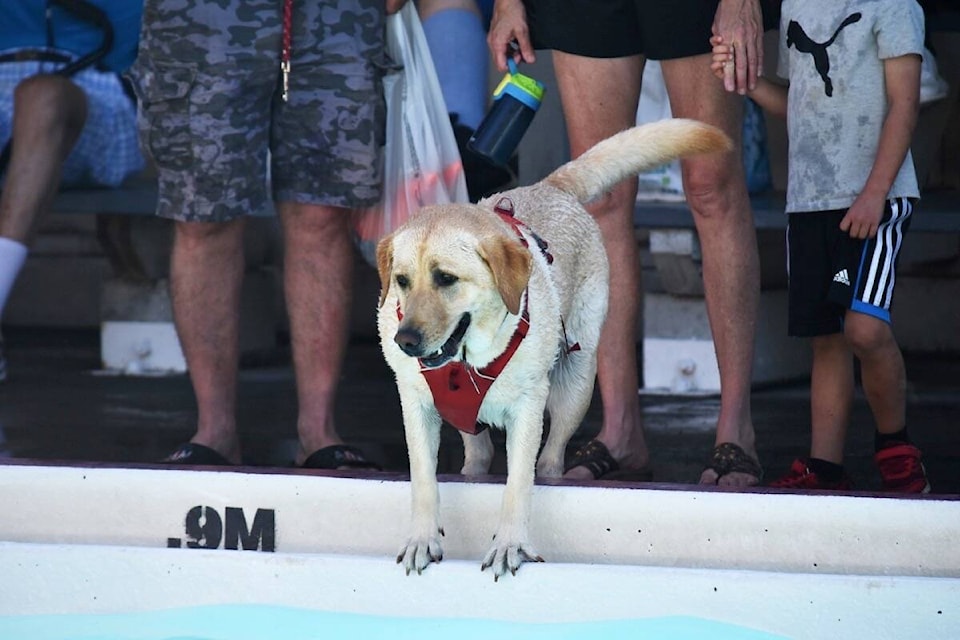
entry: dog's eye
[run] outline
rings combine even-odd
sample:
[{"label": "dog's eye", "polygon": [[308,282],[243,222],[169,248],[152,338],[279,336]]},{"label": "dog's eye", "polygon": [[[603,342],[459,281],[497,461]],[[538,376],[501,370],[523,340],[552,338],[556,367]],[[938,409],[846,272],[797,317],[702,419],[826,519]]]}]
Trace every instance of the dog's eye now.
[{"label": "dog's eye", "polygon": [[402,289],[407,289],[409,286],[409,280],[407,276],[400,274],[396,276],[395,280],[398,286]]},{"label": "dog's eye", "polygon": [[456,283],[458,280],[457,276],[443,271],[434,271],[433,276],[435,285],[439,287],[449,287]]}]

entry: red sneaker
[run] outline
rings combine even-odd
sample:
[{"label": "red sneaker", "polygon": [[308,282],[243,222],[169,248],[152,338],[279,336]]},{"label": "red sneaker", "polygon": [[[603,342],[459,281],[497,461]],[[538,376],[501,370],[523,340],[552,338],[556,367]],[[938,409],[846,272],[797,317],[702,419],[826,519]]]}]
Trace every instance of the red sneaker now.
[{"label": "red sneaker", "polygon": [[826,482],[822,480],[808,467],[806,459],[795,459],[792,464],[789,472],[782,477],[772,482],[768,486],[776,488],[807,490],[849,490],[853,488],[852,480],[845,474],[838,482]]},{"label": "red sneaker", "polygon": [[882,484],[885,491],[904,493],[930,493],[931,487],[921,460],[921,451],[913,445],[904,443],[891,446],[882,449],[875,454],[874,459],[879,468],[882,479]]}]

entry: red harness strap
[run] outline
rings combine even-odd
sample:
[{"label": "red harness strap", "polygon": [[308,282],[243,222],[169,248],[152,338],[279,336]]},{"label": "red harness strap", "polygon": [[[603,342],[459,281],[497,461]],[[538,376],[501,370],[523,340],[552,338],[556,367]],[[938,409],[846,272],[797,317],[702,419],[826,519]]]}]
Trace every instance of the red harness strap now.
[{"label": "red harness strap", "polygon": [[444,420],[459,430],[472,434],[481,433],[488,425],[477,422],[479,411],[488,390],[514,354],[527,333],[529,321],[525,298],[521,319],[505,351],[484,368],[477,370],[468,363],[461,361],[451,361],[441,367],[420,370],[431,390],[436,408]]},{"label": "red harness strap", "polygon": [[[421,368],[421,372],[427,382],[433,396],[435,406],[443,419],[457,429],[470,434],[481,433],[488,425],[477,422],[479,411],[487,392],[514,354],[527,333],[529,325],[529,315],[525,296],[520,321],[504,352],[482,369],[478,370],[464,361],[451,361],[438,368]],[[545,256],[549,265],[553,259],[547,250],[547,243],[538,237],[514,216],[513,203],[505,196],[496,203],[495,212],[514,229],[524,246],[528,244],[521,230],[526,229],[535,240],[539,249]],[[579,350],[579,344],[567,347],[567,352]]]}]

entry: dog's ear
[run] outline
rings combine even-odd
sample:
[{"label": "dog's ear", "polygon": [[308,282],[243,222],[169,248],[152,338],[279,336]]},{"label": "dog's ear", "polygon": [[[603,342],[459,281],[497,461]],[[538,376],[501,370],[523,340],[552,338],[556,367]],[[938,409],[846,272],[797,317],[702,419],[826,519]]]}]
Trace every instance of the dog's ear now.
[{"label": "dog's ear", "polygon": [[519,313],[521,297],[528,284],[532,268],[532,258],[528,249],[516,240],[497,235],[490,237],[482,241],[479,248],[480,255],[490,268],[497,288],[504,303],[510,313],[515,315]]},{"label": "dog's ear", "polygon": [[393,258],[393,234],[389,234],[379,241],[377,246],[376,253],[377,268],[381,286],[380,296],[378,306],[382,306],[389,290]]}]

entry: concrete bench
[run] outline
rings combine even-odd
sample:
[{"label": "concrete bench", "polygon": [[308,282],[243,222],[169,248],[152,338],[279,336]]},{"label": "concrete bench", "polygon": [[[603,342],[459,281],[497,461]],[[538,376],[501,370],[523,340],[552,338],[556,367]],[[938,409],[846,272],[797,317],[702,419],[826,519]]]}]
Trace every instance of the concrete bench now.
[{"label": "concrete bench", "polygon": [[148,175],[136,175],[117,188],[66,189],[59,193],[54,205],[54,212],[61,213],[147,215],[154,215],[158,195],[156,179]]},{"label": "concrete bench", "polygon": [[[649,252],[654,269],[655,282],[648,281],[644,300],[643,337],[643,378],[646,391],[674,393],[715,393],[719,391],[719,374],[704,301],[700,247],[690,211],[684,202],[638,202],[634,219],[637,229],[646,229],[649,236]],[[902,348],[909,351],[960,351],[960,341],[956,329],[960,311],[960,191],[935,191],[924,194],[914,213],[907,242],[901,252],[896,304],[892,308],[894,327]],[[761,292],[754,366],[754,384],[775,383],[804,377],[809,374],[809,349],[806,341],[789,338],[786,333],[787,305],[784,232],[787,222],[783,193],[771,193],[752,197],[761,261]],[[918,309],[931,309],[931,313],[918,313]]]},{"label": "concrete bench", "polygon": [[[87,214],[96,216],[96,233],[102,252],[112,267],[98,287],[102,366],[106,369],[135,374],[184,373],[186,367],[173,322],[167,282],[172,223],[154,216],[158,195],[156,179],[149,171],[130,178],[118,188],[67,189],[58,194],[52,212],[68,218]],[[276,266],[278,262],[275,249],[277,233],[272,206],[255,214],[258,222],[249,224],[245,249],[247,269],[243,287],[241,322],[241,353],[250,356],[266,353],[276,347],[279,311],[280,286]]]},{"label": "concrete bench", "polygon": [[[59,194],[54,206],[55,212],[68,213],[146,215],[154,215],[157,198],[157,186],[154,178],[147,175],[137,175],[116,189],[81,189],[65,190]],[[923,193],[911,226],[911,231],[930,232],[960,232],[960,191],[944,190]],[[684,202],[643,201],[636,205],[634,221],[636,228],[659,229],[694,228],[692,215]],[[785,194],[774,192],[755,195],[751,197],[757,229],[785,229],[787,218],[784,213]],[[272,216],[272,208],[257,215]]]},{"label": "concrete bench", "polygon": [[[156,178],[149,170],[130,178],[117,188],[66,189],[59,193],[54,205],[54,212],[63,213],[140,215],[153,215],[155,212],[158,194]],[[273,216],[273,207],[268,207],[254,215],[260,216]]]},{"label": "concrete bench", "polygon": [[[940,190],[923,193],[916,208],[911,225],[911,232],[945,232],[960,233],[960,191],[950,190]],[[658,229],[694,228],[692,214],[684,202],[672,202],[644,201],[637,204],[634,216],[635,226],[639,228]],[[771,229],[785,229],[787,221],[785,211],[785,197],[783,193],[773,192],[751,196],[754,213],[755,225],[758,230]]]},{"label": "concrete bench", "polygon": [[[656,282],[647,281],[643,326],[643,387],[650,393],[718,393],[719,377],[703,296],[699,246],[691,213],[684,202],[643,202],[637,204],[634,219],[636,228],[649,234],[649,253],[655,268]],[[185,368],[175,336],[165,287],[154,283],[135,285],[121,279],[105,284],[102,307],[103,366],[135,372],[158,370],[182,372]],[[809,357],[807,343],[786,337],[786,303],[783,234],[786,224],[783,193],[755,195],[752,201],[761,254],[763,287],[758,325],[754,383],[765,384],[800,378],[809,374]],[[894,309],[896,326],[905,325],[904,348],[960,350],[960,341],[950,323],[960,317],[960,275],[952,273],[923,281],[921,288],[905,285]],[[925,193],[912,220],[910,247],[920,245],[919,256],[927,261],[957,257],[960,241],[960,190]],[[56,200],[55,210],[60,213],[107,214],[106,218],[153,215],[157,197],[156,182],[148,176],[138,176],[118,189],[66,190]],[[378,284],[372,270],[358,269],[353,332],[368,337],[375,334],[371,319],[364,316],[367,299],[376,295]],[[271,335],[270,317],[260,317],[269,305],[251,304],[244,313],[258,318],[256,348],[263,350]],[[935,324],[918,323],[915,312],[903,319],[897,317],[897,307],[916,310],[915,303],[930,308],[931,299],[944,308],[933,314]],[[260,272],[248,282],[254,296],[276,296],[271,279]],[[123,244],[129,237],[123,233],[101,234],[101,241]],[[126,246],[104,247],[107,255],[138,253]],[[904,306],[904,295],[912,301]]]}]

